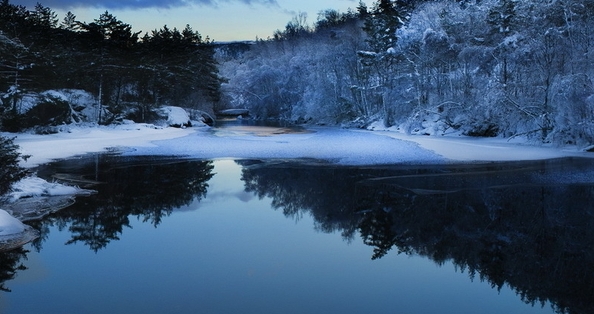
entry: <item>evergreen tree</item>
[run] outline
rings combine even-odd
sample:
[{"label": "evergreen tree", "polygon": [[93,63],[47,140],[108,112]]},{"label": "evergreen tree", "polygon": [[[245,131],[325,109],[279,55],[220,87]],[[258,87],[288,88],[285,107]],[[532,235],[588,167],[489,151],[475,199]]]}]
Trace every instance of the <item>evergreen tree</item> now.
[{"label": "evergreen tree", "polygon": [[12,38],[19,37],[23,32],[27,30],[26,24],[27,24],[26,20],[29,15],[29,11],[23,6],[19,6],[10,4],[8,0],[0,0],[0,30],[7,36]]},{"label": "evergreen tree", "polygon": [[515,0],[499,0],[497,4],[490,9],[487,19],[487,23],[492,27],[492,35],[499,34],[504,37],[512,33],[513,28],[518,24],[516,20]]},{"label": "evergreen tree", "polygon": [[[364,83],[368,96],[366,98],[371,99],[379,105],[378,107],[384,120],[387,125],[391,125],[390,101],[387,96],[394,87],[394,82],[396,78],[396,68],[400,56],[396,52],[397,34],[397,30],[401,28],[408,19],[407,7],[400,2],[388,0],[378,0],[370,11],[366,11],[365,6],[360,5],[359,12],[364,18],[363,30],[367,36],[366,42],[370,51],[361,51],[359,54],[365,76],[366,83]],[[366,110],[366,115],[377,113],[377,109],[370,108]]]},{"label": "evergreen tree", "polygon": [[58,21],[57,14],[52,10],[48,7],[45,7],[38,3],[35,6],[34,10],[30,12],[29,20],[33,26],[33,27],[37,28],[46,29],[50,29],[54,28],[58,25]]},{"label": "evergreen tree", "polygon": [[70,11],[69,10],[60,25],[60,29],[61,28],[68,31],[74,31],[78,30],[78,24],[76,18],[76,16]]},{"label": "evergreen tree", "polygon": [[19,146],[13,143],[13,139],[7,138],[0,136],[0,196],[10,191],[11,185],[26,176],[27,172],[19,166],[20,159],[27,159],[28,156],[23,156],[18,152]]}]

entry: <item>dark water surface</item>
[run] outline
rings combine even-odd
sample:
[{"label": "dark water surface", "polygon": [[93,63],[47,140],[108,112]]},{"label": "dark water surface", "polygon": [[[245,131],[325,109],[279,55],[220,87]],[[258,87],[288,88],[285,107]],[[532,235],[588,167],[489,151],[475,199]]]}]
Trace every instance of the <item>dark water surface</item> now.
[{"label": "dark water surface", "polygon": [[517,163],[447,166],[342,167],[298,161],[177,160],[98,155],[57,162],[38,168],[38,176],[68,178],[98,191],[96,195],[80,198],[75,205],[31,225],[41,231],[42,237],[24,248],[0,255],[0,282],[5,292],[0,292],[0,313],[517,313],[594,313],[594,164],[591,160],[573,159]]}]

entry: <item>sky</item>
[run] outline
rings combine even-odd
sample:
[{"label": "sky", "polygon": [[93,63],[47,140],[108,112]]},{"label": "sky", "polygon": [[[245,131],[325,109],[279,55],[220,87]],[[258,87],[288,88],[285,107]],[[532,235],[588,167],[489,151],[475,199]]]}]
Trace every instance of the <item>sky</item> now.
[{"label": "sky", "polygon": [[[272,35],[275,30],[282,29],[293,17],[302,12],[307,13],[307,21],[311,24],[316,21],[319,12],[328,9],[335,9],[345,13],[348,8],[356,9],[359,0],[101,0],[90,2],[83,0],[13,0],[9,3],[26,6],[30,11],[38,1],[44,6],[49,7],[57,13],[60,20],[64,18],[66,12],[71,11],[81,22],[91,22],[106,10],[120,20],[132,26],[135,31],[149,32],[166,25],[170,28],[176,27],[182,30],[187,23],[204,37],[208,36],[218,42],[244,40],[265,39]],[[374,1],[365,0],[366,5],[370,6]]]}]

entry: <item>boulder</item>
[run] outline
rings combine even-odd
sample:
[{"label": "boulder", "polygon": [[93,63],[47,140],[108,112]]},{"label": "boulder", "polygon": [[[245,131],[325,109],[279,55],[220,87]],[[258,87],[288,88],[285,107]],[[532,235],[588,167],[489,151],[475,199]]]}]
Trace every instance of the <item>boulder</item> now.
[{"label": "boulder", "polygon": [[164,106],[155,111],[162,120],[166,121],[167,125],[172,127],[183,128],[192,126],[191,121],[189,115],[183,108],[174,106]]}]

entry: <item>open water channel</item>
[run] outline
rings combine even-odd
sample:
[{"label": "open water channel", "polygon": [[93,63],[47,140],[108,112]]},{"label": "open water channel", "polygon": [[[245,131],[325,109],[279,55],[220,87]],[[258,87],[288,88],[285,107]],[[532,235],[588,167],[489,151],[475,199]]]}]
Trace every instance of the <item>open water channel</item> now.
[{"label": "open water channel", "polygon": [[194,160],[171,158],[131,157],[105,154],[85,156],[51,163],[37,168],[39,177],[69,179],[99,193],[77,199],[75,204],[41,220],[28,223],[41,232],[40,238],[20,249],[0,254],[0,313],[551,313],[565,311],[572,313],[593,313],[594,305],[594,183],[579,176],[594,169],[593,160],[573,159],[477,165],[344,167],[307,160]]}]

